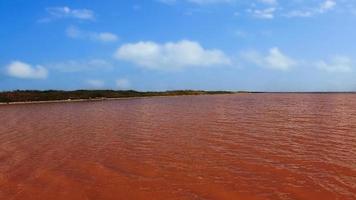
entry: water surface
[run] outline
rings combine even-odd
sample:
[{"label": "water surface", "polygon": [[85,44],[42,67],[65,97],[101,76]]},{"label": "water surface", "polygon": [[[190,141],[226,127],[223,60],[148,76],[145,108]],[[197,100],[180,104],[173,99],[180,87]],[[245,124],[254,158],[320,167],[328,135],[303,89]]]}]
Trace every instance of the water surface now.
[{"label": "water surface", "polygon": [[164,97],[131,99],[110,101],[0,106],[0,199],[42,200],[53,199],[77,200],[82,199],[206,199],[325,199],[356,199],[356,95],[348,94],[238,94],[231,95]]}]

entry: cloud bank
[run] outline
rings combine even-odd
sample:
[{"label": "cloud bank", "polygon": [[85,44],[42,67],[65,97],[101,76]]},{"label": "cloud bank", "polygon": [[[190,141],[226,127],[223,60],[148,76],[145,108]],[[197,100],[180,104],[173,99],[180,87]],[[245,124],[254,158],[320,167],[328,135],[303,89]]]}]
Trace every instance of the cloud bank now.
[{"label": "cloud bank", "polygon": [[90,71],[97,70],[101,70],[99,71],[110,69],[114,66],[112,64],[110,61],[102,59],[91,59],[87,60],[69,60],[58,62],[50,63],[46,64],[47,67],[61,72],[71,73],[76,72]]},{"label": "cloud bank", "polygon": [[316,64],[317,68],[324,71],[329,72],[348,72],[352,71],[354,63],[353,62],[349,57],[343,56],[335,56],[333,57],[327,61],[323,60],[318,61]]},{"label": "cloud bank", "polygon": [[125,44],[118,48],[115,54],[115,58],[125,61],[130,62],[139,66],[151,69],[179,69],[187,67],[204,67],[220,65],[227,65],[231,64],[231,60],[220,50],[216,49],[204,49],[198,42],[186,40],[182,40],[177,42],[170,42],[162,44],[157,43],[149,41],[145,41],[134,43]]},{"label": "cloud bank", "polygon": [[32,66],[29,64],[19,61],[13,61],[7,66],[6,67],[6,71],[9,76],[22,79],[46,79],[48,75],[48,73],[47,69],[42,66],[38,65],[36,66]]},{"label": "cloud bank", "polygon": [[312,8],[293,10],[291,11],[284,16],[288,17],[312,17],[316,15],[325,13],[332,10],[336,7],[337,4],[336,1],[332,0],[327,0],[323,2],[316,8]]},{"label": "cloud bank", "polygon": [[108,32],[98,32],[84,31],[74,26],[71,26],[67,28],[66,33],[67,36],[74,39],[88,39],[94,41],[104,42],[106,43],[115,42],[118,40],[118,36],[115,34]]},{"label": "cloud bank", "polygon": [[285,71],[289,70],[294,66],[298,63],[297,62],[280,51],[278,47],[272,47],[266,55],[262,55],[262,54],[256,51],[251,51],[243,52],[242,54],[242,58],[249,63],[251,63],[260,67],[276,70],[280,70]]},{"label": "cloud bank", "polygon": [[64,7],[50,7],[46,9],[46,10],[49,15],[50,16],[42,20],[47,21],[51,21],[49,20],[53,19],[70,18],[84,20],[94,20],[95,18],[94,12],[92,10],[88,9],[73,9],[67,6],[62,6]]}]

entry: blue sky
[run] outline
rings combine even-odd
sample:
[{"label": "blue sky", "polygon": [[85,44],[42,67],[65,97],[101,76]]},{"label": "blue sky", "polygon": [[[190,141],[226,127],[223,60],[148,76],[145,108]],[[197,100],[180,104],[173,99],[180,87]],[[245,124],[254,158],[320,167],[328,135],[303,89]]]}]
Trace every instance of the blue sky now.
[{"label": "blue sky", "polygon": [[51,1],[3,0],[0,5],[0,90],[29,89],[116,89],[161,90],[186,89],[270,91],[356,91],[356,1],[352,0],[191,0],[145,0],[127,1],[107,0],[77,1],[55,0]]}]

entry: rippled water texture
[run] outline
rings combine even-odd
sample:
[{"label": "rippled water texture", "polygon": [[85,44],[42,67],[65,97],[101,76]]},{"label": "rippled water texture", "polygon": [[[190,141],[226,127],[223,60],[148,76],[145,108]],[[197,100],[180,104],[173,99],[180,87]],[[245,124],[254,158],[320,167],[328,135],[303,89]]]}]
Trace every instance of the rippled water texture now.
[{"label": "rippled water texture", "polygon": [[324,199],[356,199],[356,95],[346,94],[239,94],[235,95],[164,97],[91,102],[0,106],[0,199],[52,200],[57,199],[73,200],[88,199],[231,199]]}]

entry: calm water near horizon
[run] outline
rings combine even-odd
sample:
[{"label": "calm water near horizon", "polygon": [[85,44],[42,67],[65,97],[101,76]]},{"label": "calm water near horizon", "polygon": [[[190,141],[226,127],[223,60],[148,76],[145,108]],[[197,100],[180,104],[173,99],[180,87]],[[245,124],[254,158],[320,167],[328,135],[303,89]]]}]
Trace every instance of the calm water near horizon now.
[{"label": "calm water near horizon", "polygon": [[145,98],[92,102],[35,104],[21,105],[0,105],[0,199],[31,200],[64,199],[68,200],[91,199],[95,200],[102,199],[112,200],[121,199],[247,199],[299,199],[322,200],[335,199],[346,200],[356,199],[356,94],[237,94],[235,95],[213,95]]}]

